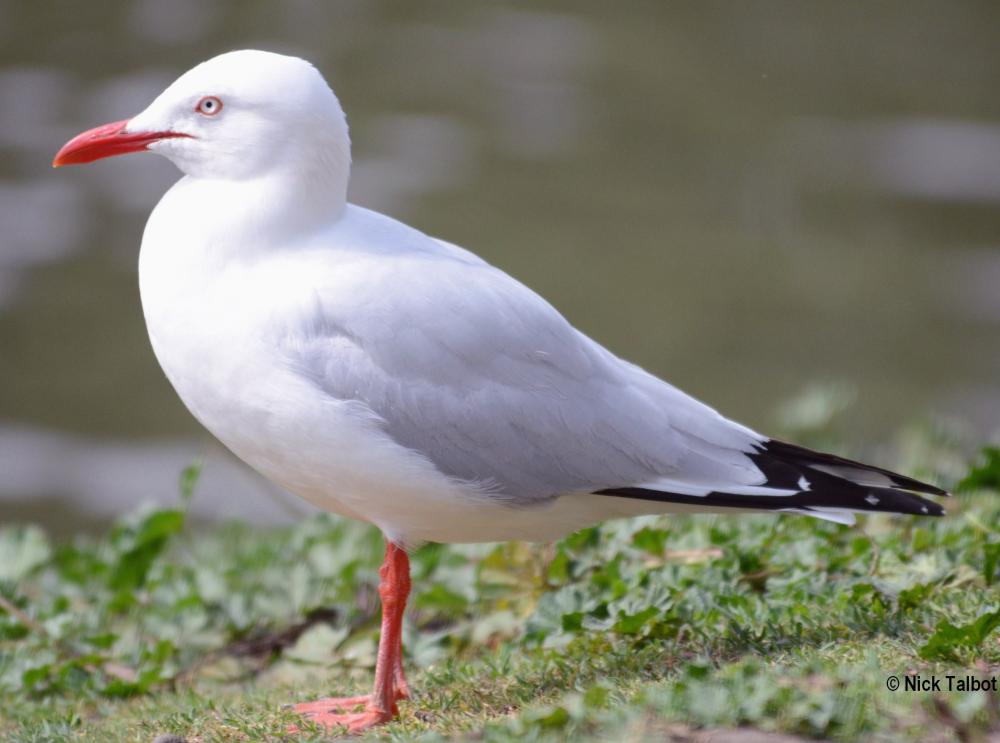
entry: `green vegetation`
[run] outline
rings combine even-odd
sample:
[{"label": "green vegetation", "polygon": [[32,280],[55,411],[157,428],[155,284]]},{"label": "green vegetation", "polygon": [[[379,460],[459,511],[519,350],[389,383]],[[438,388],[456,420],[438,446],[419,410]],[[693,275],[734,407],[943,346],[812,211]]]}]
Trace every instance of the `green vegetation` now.
[{"label": "green vegetation", "polygon": [[[889,691],[888,676],[1000,676],[1000,449],[987,449],[969,464],[953,444],[926,435],[909,437],[901,467],[961,488],[944,520],[866,516],[855,529],[802,517],[710,516],[641,519],[604,524],[551,545],[424,546],[413,555],[414,593],[405,639],[410,680],[419,697],[401,705],[402,719],[377,733],[397,741],[471,737],[481,740],[642,740],[683,734],[693,728],[750,728],[833,739],[975,739],[1000,725],[1000,692]],[[184,473],[180,509],[132,513],[103,536],[54,545],[36,526],[0,528],[0,736],[13,741],[148,741],[170,732],[194,741],[281,740],[295,717],[281,705],[314,697],[368,690],[378,630],[376,579],[382,547],[378,533],[361,525],[322,516],[285,529],[261,530],[235,524],[205,533],[184,523],[197,472]],[[327,740],[319,729],[308,729],[301,740]]]}]

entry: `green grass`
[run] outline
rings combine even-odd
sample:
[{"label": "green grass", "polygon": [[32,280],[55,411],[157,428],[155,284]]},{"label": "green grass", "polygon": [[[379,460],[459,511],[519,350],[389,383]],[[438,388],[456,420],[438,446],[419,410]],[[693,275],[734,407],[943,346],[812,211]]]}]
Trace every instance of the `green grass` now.
[{"label": "green grass", "polygon": [[[986,450],[970,468],[954,445],[923,436],[910,437],[898,465],[962,489],[943,520],[867,516],[853,529],[801,517],[717,516],[642,519],[604,524],[551,545],[424,546],[413,555],[414,592],[405,635],[408,674],[418,697],[401,705],[402,719],[373,734],[395,740],[646,740],[686,734],[693,728],[747,728],[842,740],[975,739],[1000,726],[1000,693],[889,691],[888,676],[1000,675],[1000,450]],[[285,529],[260,530],[237,524],[204,533],[184,523],[196,472],[184,476],[180,509],[132,513],[103,537],[53,544],[37,526],[6,526],[0,533],[0,739],[15,741],[149,741],[167,732],[195,741],[282,740],[294,718],[282,705],[324,695],[354,693],[370,686],[378,628],[377,569],[383,548],[378,533],[361,525],[322,516]],[[329,740],[319,729],[308,729],[298,740]]]}]

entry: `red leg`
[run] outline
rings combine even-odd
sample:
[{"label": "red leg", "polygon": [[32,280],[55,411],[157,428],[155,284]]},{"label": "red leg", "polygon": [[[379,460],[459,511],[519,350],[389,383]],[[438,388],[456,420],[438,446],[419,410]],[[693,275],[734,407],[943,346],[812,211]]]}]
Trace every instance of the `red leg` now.
[{"label": "red leg", "polygon": [[411,589],[410,569],[408,557],[404,550],[397,548],[402,555],[403,565],[400,573],[399,595],[401,596],[397,608],[394,661],[393,674],[396,701],[412,696],[404,674],[402,658],[402,624],[406,601]]},{"label": "red leg", "polygon": [[399,645],[397,649],[395,662],[394,675],[394,681],[397,700],[410,698],[411,694],[408,683],[405,678],[402,661],[402,642],[400,637]]},{"label": "red leg", "polygon": [[[360,732],[389,721],[399,713],[395,702],[410,695],[408,686],[403,675],[401,630],[406,601],[410,590],[409,560],[405,550],[387,541],[384,562],[379,571],[381,579],[379,590],[382,602],[382,624],[376,665],[374,689],[371,694],[357,697],[331,698],[295,705],[294,709],[311,721],[329,728],[346,727],[350,733]],[[344,711],[364,704],[364,710],[356,712]]]}]

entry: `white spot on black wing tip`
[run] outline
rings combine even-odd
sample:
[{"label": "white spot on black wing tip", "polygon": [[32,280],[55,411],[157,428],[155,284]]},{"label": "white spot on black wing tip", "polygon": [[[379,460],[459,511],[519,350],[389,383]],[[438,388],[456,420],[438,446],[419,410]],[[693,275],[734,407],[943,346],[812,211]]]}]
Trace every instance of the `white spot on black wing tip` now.
[{"label": "white spot on black wing tip", "polygon": [[809,480],[803,475],[798,479],[797,486],[800,491],[809,491],[811,488],[811,484]]},{"label": "white spot on black wing tip", "polygon": [[864,500],[873,506],[877,505],[880,501],[878,497],[873,494],[869,494]]},{"label": "white spot on black wing tip", "polygon": [[929,513],[929,510],[927,506],[923,506],[921,509],[922,513],[926,514]]}]

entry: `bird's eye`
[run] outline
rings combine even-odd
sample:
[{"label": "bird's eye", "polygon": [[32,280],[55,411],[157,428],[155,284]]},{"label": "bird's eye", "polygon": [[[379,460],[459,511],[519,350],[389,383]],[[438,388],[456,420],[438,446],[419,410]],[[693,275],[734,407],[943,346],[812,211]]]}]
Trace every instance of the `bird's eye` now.
[{"label": "bird's eye", "polygon": [[222,110],[223,106],[222,101],[218,98],[214,96],[205,96],[200,99],[196,107],[196,111],[201,114],[208,116],[215,116]]}]

